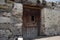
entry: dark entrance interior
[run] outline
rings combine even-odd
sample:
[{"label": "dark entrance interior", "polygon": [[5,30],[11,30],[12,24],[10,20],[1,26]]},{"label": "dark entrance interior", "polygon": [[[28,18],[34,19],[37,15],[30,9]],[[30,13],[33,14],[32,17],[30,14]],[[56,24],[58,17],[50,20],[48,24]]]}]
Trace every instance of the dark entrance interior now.
[{"label": "dark entrance interior", "polygon": [[[40,16],[41,18],[41,13],[40,9],[36,9],[31,7],[32,6],[24,6],[23,9],[23,37],[30,38],[34,38],[38,36],[40,36],[40,27],[41,19]],[[36,6],[36,8],[37,8],[37,7]]]}]

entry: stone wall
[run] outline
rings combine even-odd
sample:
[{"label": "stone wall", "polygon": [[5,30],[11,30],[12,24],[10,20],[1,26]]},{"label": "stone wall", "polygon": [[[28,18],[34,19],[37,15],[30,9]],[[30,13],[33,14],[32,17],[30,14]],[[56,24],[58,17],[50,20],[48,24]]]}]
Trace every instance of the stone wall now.
[{"label": "stone wall", "polygon": [[[34,4],[37,4],[37,0],[28,0],[28,2],[30,2]],[[39,1],[42,3],[42,0]]]},{"label": "stone wall", "polygon": [[[1,33],[0,31],[1,38],[0,39],[5,40],[6,39],[7,40],[14,40],[15,37],[22,36],[22,26],[23,22],[22,24],[23,20],[22,22],[23,9],[23,5],[19,3],[14,3],[14,5],[13,9],[9,12],[2,12],[0,16],[1,16],[0,19],[0,29]],[[3,37],[4,39],[2,39]]]},{"label": "stone wall", "polygon": [[23,22],[22,18],[23,14],[23,5],[19,3],[14,3],[14,8],[12,10],[12,16],[10,17],[13,21],[14,19],[14,25],[15,29],[12,31],[14,32],[13,35],[22,36],[22,26]]},{"label": "stone wall", "polygon": [[42,30],[41,31],[46,35],[60,35],[60,8],[55,7],[54,9],[52,8],[43,8],[42,11],[41,15],[42,13],[42,20],[41,24]]},{"label": "stone wall", "polygon": [[5,4],[5,0],[0,0],[0,4]]},{"label": "stone wall", "polygon": [[37,0],[28,0],[29,2],[34,3],[36,4]]}]

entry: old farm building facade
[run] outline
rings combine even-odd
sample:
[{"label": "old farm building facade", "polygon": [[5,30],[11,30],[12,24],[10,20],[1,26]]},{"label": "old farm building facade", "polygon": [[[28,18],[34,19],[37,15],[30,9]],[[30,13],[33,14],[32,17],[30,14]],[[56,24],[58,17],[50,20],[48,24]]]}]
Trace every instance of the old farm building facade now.
[{"label": "old farm building facade", "polygon": [[22,18],[23,22],[22,25],[23,23],[22,28],[22,34],[23,38],[35,38],[41,35],[41,31],[39,30],[43,29],[41,27],[41,10],[44,8],[45,4],[45,0],[39,0],[41,1],[37,0],[33,1],[35,0],[31,1],[33,0],[17,0],[19,1],[14,0],[10,0],[10,1],[14,1],[19,3],[20,2],[24,4],[22,4],[23,6],[23,11],[22,15],[23,13]]},{"label": "old farm building facade", "polygon": [[[0,17],[1,15],[0,20],[1,20],[0,23],[0,27],[1,25],[0,30],[1,31],[0,34],[1,32],[2,34],[4,30],[5,35],[4,33],[5,36],[3,37],[6,38],[10,40],[16,39],[17,37],[22,36],[24,37],[22,38],[36,38],[37,37],[46,35],[47,36],[60,35],[60,8],[59,4],[53,3],[49,3],[44,0],[2,0],[4,1],[0,1],[3,3],[0,8],[3,8],[4,9],[3,12],[0,13],[1,14]],[[7,35],[6,34],[6,30],[7,30],[7,33],[10,35]],[[4,25],[8,25],[6,26],[2,26],[2,24]],[[0,36],[2,37],[3,36],[3,34]],[[7,19],[8,21],[9,22],[6,21]],[[5,8],[4,6],[5,4]],[[3,38],[2,40],[4,40]],[[8,3],[10,4],[7,4]],[[10,31],[10,34],[9,33]]]}]

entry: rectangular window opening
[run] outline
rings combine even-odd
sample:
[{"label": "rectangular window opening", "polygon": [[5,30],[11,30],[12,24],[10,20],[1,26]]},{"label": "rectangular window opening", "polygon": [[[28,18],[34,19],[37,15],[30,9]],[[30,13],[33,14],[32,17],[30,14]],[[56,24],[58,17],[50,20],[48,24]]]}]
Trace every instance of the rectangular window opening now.
[{"label": "rectangular window opening", "polygon": [[34,21],[35,20],[34,16],[31,16],[31,20]]}]

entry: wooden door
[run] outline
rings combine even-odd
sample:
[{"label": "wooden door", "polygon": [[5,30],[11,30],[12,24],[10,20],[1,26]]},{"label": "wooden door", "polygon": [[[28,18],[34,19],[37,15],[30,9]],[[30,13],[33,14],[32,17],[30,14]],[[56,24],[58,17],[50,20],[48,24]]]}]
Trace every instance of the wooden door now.
[{"label": "wooden door", "polygon": [[23,37],[28,38],[33,38],[37,37],[40,33],[39,34],[40,30],[40,9],[35,9],[27,8],[22,9],[24,10],[23,15]]}]

